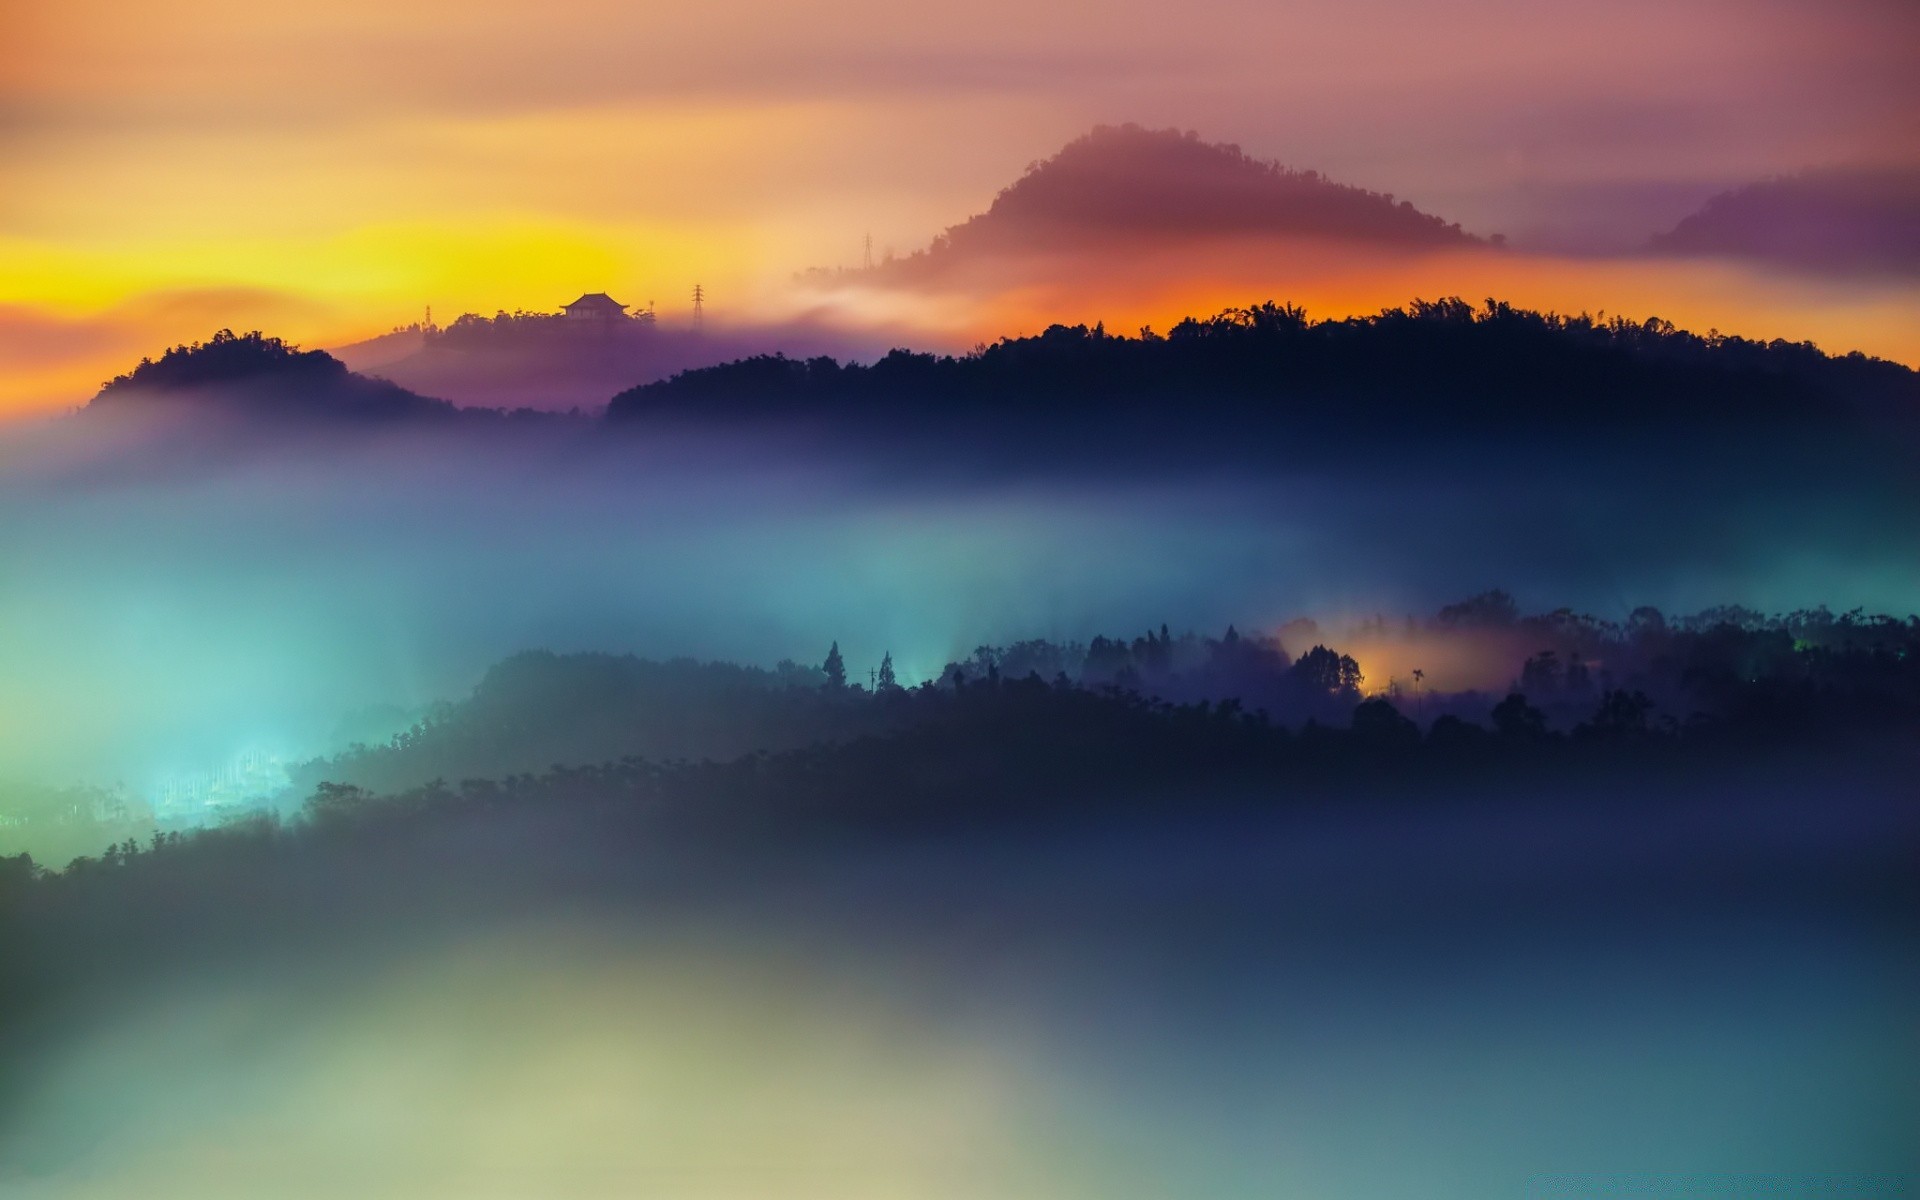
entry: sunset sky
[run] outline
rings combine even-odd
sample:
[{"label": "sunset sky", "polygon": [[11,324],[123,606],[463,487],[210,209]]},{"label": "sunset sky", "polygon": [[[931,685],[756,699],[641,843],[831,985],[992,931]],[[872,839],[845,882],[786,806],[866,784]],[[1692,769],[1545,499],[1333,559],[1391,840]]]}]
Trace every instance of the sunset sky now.
[{"label": "sunset sky", "polygon": [[1909,3],[1632,0],[1605,6],[1478,0],[1447,6],[1380,0],[1330,6],[1227,0],[1175,8],[1129,0],[1093,9],[992,0],[941,7],[863,1],[544,4],[483,0],[272,5],[224,0],[11,2],[0,8],[0,413],[69,407],[142,355],[230,324],[333,346],[415,319],[428,303],[443,320],[464,310],[551,309],[587,290],[676,313],[696,280],[711,291],[716,319],[792,315],[794,271],[859,261],[862,235],[905,252],[985,206],[1028,165],[1101,121],[1176,127],[1405,199],[1479,233],[1505,232],[1522,253],[1505,262],[1336,263],[1293,275],[1186,260],[1067,288],[965,297],[961,304],[847,306],[836,318],[923,327],[928,344],[960,345],[1054,320],[1154,321],[1273,295],[1330,315],[1451,291],[1564,308],[1601,308],[1920,361],[1915,283],[1811,280],[1721,264],[1649,267],[1619,258],[1727,187],[1807,167],[1915,165],[1920,158],[1920,85],[1911,69],[1920,11]]}]

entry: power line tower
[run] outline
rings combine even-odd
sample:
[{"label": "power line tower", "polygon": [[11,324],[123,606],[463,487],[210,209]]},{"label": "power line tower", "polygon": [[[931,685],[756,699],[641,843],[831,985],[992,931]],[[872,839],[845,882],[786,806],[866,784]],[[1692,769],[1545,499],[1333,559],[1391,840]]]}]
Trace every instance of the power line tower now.
[{"label": "power line tower", "polygon": [[873,267],[873,240],[869,231],[864,237],[863,246],[863,269],[870,272]]},{"label": "power line tower", "polygon": [[699,329],[703,327],[704,288],[697,282],[692,291],[693,313],[694,328]]}]

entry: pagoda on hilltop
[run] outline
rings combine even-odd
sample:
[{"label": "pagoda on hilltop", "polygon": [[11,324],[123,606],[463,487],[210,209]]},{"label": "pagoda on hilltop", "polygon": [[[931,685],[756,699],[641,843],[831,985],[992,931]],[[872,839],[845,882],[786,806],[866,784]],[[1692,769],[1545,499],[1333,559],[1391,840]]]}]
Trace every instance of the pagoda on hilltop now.
[{"label": "pagoda on hilltop", "polygon": [[627,306],[616,301],[605,293],[589,293],[564,306],[562,311],[566,319],[573,321],[610,323],[625,319]]}]

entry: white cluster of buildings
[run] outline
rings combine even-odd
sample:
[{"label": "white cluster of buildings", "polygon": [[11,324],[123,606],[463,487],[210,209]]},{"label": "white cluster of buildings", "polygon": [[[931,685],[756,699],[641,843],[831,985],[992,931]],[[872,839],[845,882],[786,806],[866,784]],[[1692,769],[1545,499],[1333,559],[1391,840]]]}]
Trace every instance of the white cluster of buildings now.
[{"label": "white cluster of buildings", "polygon": [[232,810],[259,806],[290,785],[291,779],[285,762],[276,754],[254,749],[241,754],[224,767],[215,770],[178,775],[165,780],[154,793],[152,803],[155,819],[162,825],[198,825]]}]

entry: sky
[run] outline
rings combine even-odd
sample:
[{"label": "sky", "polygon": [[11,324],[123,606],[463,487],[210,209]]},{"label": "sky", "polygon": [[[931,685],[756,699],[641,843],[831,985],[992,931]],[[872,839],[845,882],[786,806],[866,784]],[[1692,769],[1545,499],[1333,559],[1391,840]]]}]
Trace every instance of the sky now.
[{"label": "sky", "polygon": [[[1479,233],[1505,232],[1527,256],[1496,271],[1360,266],[1303,278],[1187,270],[1109,281],[1069,294],[1027,290],[907,310],[932,343],[958,345],[1059,320],[1157,320],[1286,292],[1328,316],[1443,292],[1493,288],[1521,303],[1622,310],[1920,362],[1914,288],[1763,277],[1714,265],[1640,273],[1616,260],[1727,187],[1803,168],[1920,164],[1920,87],[1908,69],[1920,17],[1912,4],[1629,0],[1606,7],[1507,0],[1361,0],[1336,6],[1217,0],[1180,9],[1128,0],[1092,9],[991,0],[960,6],[724,0],[691,6],[587,0],[563,7],[485,0],[268,5],[221,0],[6,0],[0,7],[0,415],[54,411],[77,403],[140,356],[228,325],[337,346],[435,312],[551,309],[589,290],[678,314],[698,281],[719,320],[795,312],[794,272],[859,261],[863,236],[904,253],[983,207],[1027,166],[1102,121],[1176,127],[1414,202]],[[898,327],[903,313],[852,307],[835,315]]]}]

